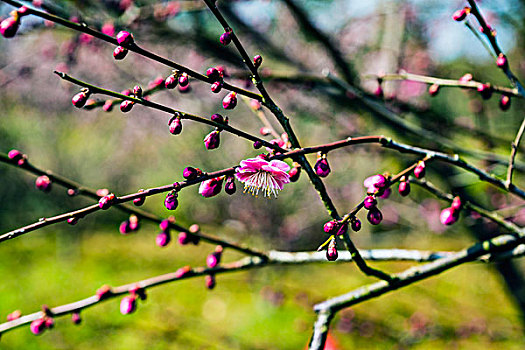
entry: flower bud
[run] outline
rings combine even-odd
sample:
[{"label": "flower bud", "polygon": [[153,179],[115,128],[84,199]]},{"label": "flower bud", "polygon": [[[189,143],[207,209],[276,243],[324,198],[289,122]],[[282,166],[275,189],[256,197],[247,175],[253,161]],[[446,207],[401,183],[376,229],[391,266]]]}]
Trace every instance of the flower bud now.
[{"label": "flower bud", "polygon": [[327,251],[326,253],[326,257],[328,261],[333,261],[337,260],[338,256],[338,253],[336,245],[336,240],[334,239],[332,239],[328,245]]},{"label": "flower bud", "polygon": [[230,31],[225,31],[220,37],[220,43],[226,46],[227,45],[232,41],[232,36]]},{"label": "flower bud", "polygon": [[169,219],[165,219],[160,222],[159,227],[161,231],[168,231],[170,226],[170,221]]},{"label": "flower bud", "polygon": [[205,283],[207,288],[211,290],[212,289],[214,289],[216,285],[216,281],[215,276],[214,274],[210,274],[205,276]]},{"label": "flower bud", "polygon": [[253,145],[254,149],[259,149],[261,148],[263,144],[260,140],[255,140],[257,141],[254,141]]},{"label": "flower bud", "polygon": [[470,82],[473,78],[472,74],[468,73],[464,74],[459,80],[460,82],[465,83]]},{"label": "flower bud", "polygon": [[112,111],[113,107],[113,101],[111,100],[106,100],[102,108],[105,112],[109,112]]},{"label": "flower bud", "polygon": [[491,85],[487,83],[488,84],[480,84],[477,86],[477,90],[480,94],[483,99],[488,100],[492,96],[493,90]]},{"label": "flower bud", "polygon": [[502,94],[499,102],[499,106],[502,111],[505,111],[509,109],[511,105],[511,100],[509,96],[505,94]]},{"label": "flower bud", "polygon": [[236,98],[237,93],[235,92],[231,92],[223,99],[222,104],[224,109],[233,109],[236,107],[237,103],[237,96]]},{"label": "flower bud", "polygon": [[458,219],[459,217],[459,213],[454,210],[454,209],[450,207],[442,210],[440,214],[440,222],[444,225],[451,225],[455,223]]},{"label": "flower bud", "polygon": [[410,183],[407,181],[401,181],[399,184],[398,188],[398,192],[401,196],[405,197],[406,196],[410,193]]},{"label": "flower bud", "polygon": [[[144,203],[146,199],[146,196],[142,196],[137,198],[136,197],[133,201],[133,204],[136,206],[142,206]],[[145,192],[143,191],[145,190],[141,189],[137,192],[140,193]]]},{"label": "flower bud", "polygon": [[255,67],[255,68],[259,68],[261,65],[263,60],[261,55],[257,55],[253,57],[253,63]]},{"label": "flower bud", "polygon": [[377,200],[372,196],[368,196],[364,199],[363,204],[365,209],[369,210],[377,206]]},{"label": "flower bud", "polygon": [[104,210],[106,210],[110,208],[115,202],[116,200],[116,196],[112,193],[109,194],[103,197],[99,200],[99,207]]},{"label": "flower bud", "polygon": [[355,218],[355,219],[351,221],[351,227],[354,232],[359,232],[362,226],[361,221],[359,219]]},{"label": "flower bud", "polygon": [[51,190],[52,184],[52,183],[48,176],[44,175],[42,175],[37,178],[35,182],[36,188],[40,190],[45,192],[49,192]]},{"label": "flower bud", "polygon": [[192,271],[190,266],[185,266],[183,267],[178,269],[175,273],[175,277],[177,278],[181,278],[187,275]]},{"label": "flower bud", "polygon": [[192,242],[191,235],[186,232],[183,231],[179,233],[178,237],[178,241],[180,245],[185,245],[191,242]]},{"label": "flower bud", "polygon": [[376,207],[375,207],[370,210],[369,211],[367,217],[368,221],[373,225],[377,225],[382,221],[383,217],[381,211]]},{"label": "flower bud", "polygon": [[414,169],[414,175],[417,179],[421,179],[425,176],[426,170],[426,166],[424,161],[419,161],[415,168]]},{"label": "flower bud", "polygon": [[40,318],[31,322],[30,327],[31,332],[35,335],[39,335],[43,333],[43,332],[46,328],[45,322],[44,318]]},{"label": "flower bud", "polygon": [[80,92],[75,95],[74,95],[72,99],[72,103],[75,107],[80,108],[84,107],[84,106],[86,103],[88,98],[88,94],[84,92]]},{"label": "flower bud", "polygon": [[221,81],[215,81],[211,86],[211,91],[214,93],[218,93],[222,90],[223,84],[223,82]]},{"label": "flower bud", "polygon": [[142,98],[143,94],[143,90],[141,86],[137,85],[133,87],[133,95],[138,98]]},{"label": "flower bud", "polygon": [[215,122],[221,124],[225,124],[225,119],[222,115],[215,113],[217,114],[213,114],[210,119]]},{"label": "flower bud", "polygon": [[212,253],[207,256],[206,263],[209,268],[213,268],[217,266],[220,262],[222,253],[222,250],[218,251],[216,251]]},{"label": "flower bud", "polygon": [[323,227],[324,232],[330,235],[335,235],[339,228],[339,224],[336,220],[332,220],[327,222],[326,222]]},{"label": "flower bud", "polygon": [[113,55],[114,59],[119,60],[121,60],[125,58],[129,50],[121,46],[117,46],[114,50]]},{"label": "flower bud", "polygon": [[120,307],[120,313],[124,315],[133,313],[136,309],[136,296],[126,296],[121,300]]},{"label": "flower bud", "polygon": [[71,320],[73,324],[78,325],[80,324],[82,320],[81,319],[80,313],[76,312],[75,311],[72,315]]},{"label": "flower bud", "polygon": [[165,208],[168,210],[174,210],[177,208],[178,204],[178,199],[177,201],[178,193],[175,191],[170,191],[166,196],[164,203]]},{"label": "flower bud", "polygon": [[129,228],[132,232],[134,231],[138,231],[139,227],[140,229],[140,224],[139,219],[136,215],[132,214],[130,216],[128,220],[129,224]]},{"label": "flower bud", "polygon": [[435,96],[439,93],[439,88],[441,87],[437,84],[433,84],[429,87],[428,91],[430,95],[430,96],[434,97]]},{"label": "flower bud", "polygon": [[180,77],[179,78],[179,83],[180,87],[184,87],[188,86],[189,82],[189,78],[187,73],[182,73]]},{"label": "flower bud", "polygon": [[379,191],[385,187],[386,187],[387,183],[386,177],[380,174],[378,174],[369,177],[364,181],[364,185],[367,189],[367,193],[373,194]]},{"label": "flower bud", "polygon": [[500,53],[497,58],[496,61],[497,66],[500,68],[505,69],[508,65],[508,61],[506,57],[503,53]]},{"label": "flower bud", "polygon": [[124,235],[125,235],[131,232],[132,231],[130,227],[130,222],[127,220],[121,223],[119,227],[119,232]]},{"label": "flower bud", "polygon": [[169,89],[173,89],[177,86],[178,82],[178,78],[174,75],[172,74],[166,78],[164,84],[165,84],[165,88]]},{"label": "flower bud", "polygon": [[54,318],[50,317],[45,317],[44,320],[45,328],[50,329],[54,328]]},{"label": "flower bud", "polygon": [[219,72],[216,67],[210,67],[212,68],[208,68],[206,72],[206,76],[210,79],[215,82],[219,80],[221,76]]},{"label": "flower bud", "polygon": [[317,161],[314,166],[317,175],[321,177],[325,177],[329,175],[331,171],[330,167],[326,158],[326,155],[322,155]]},{"label": "flower bud", "polygon": [[103,286],[99,288],[96,292],[96,296],[98,297],[98,300],[103,300],[107,298],[112,295],[111,287],[108,285],[103,285]]},{"label": "flower bud", "polygon": [[289,177],[290,175],[290,180],[291,182],[295,182],[299,179],[301,171],[301,166],[299,165],[300,164],[295,162],[294,161],[293,166],[288,173]]},{"label": "flower bud", "polygon": [[71,225],[73,225],[77,224],[77,223],[79,219],[78,217],[71,217],[67,219],[67,223]]},{"label": "flower bud", "polygon": [[10,38],[14,37],[19,27],[20,22],[19,19],[17,19],[13,17],[7,17],[9,18],[3,20],[0,24],[0,34],[6,38]]},{"label": "flower bud", "polygon": [[215,130],[210,133],[204,138],[204,142],[206,149],[210,150],[218,148],[220,144],[220,132],[217,130]]},{"label": "flower bud", "polygon": [[134,102],[129,100],[125,100],[121,102],[120,106],[120,110],[125,113],[130,112],[134,104]]},{"label": "flower bud", "polygon": [[221,178],[214,178],[202,182],[199,188],[199,192],[202,196],[207,198],[212,197],[220,193],[222,185],[223,179]]},{"label": "flower bud", "polygon": [[228,176],[225,182],[225,192],[229,195],[233,195],[236,191],[236,187],[235,180],[233,176]]},{"label": "flower bud", "polygon": [[116,39],[118,44],[121,45],[130,45],[134,43],[134,39],[132,34],[126,31],[121,31],[117,34]]},{"label": "flower bud", "polygon": [[381,84],[379,84],[374,92],[374,95],[379,98],[382,99],[384,96],[384,92],[382,87]]},{"label": "flower bud", "polygon": [[451,206],[451,207],[455,212],[459,212],[462,208],[462,202],[460,197],[459,196],[455,196],[453,200]]},{"label": "flower bud", "polygon": [[169,232],[167,231],[161,231],[156,237],[156,243],[159,247],[163,247],[167,246],[170,242],[171,240],[171,236]]},{"label": "flower bud", "polygon": [[271,134],[271,129],[267,127],[261,127],[259,131],[262,136],[267,136]]},{"label": "flower bud", "polygon": [[181,133],[182,131],[182,122],[180,116],[176,114],[169,120],[168,124],[169,128],[169,132],[174,135],[177,135]]},{"label": "flower bud", "polygon": [[470,8],[469,7],[465,7],[465,8],[455,11],[452,17],[455,21],[463,21],[470,12]]},{"label": "flower bud", "polygon": [[200,169],[191,167],[186,167],[183,171],[183,177],[188,180],[193,180],[202,175],[202,171]]},{"label": "flower bud", "polygon": [[22,314],[20,310],[16,310],[7,315],[7,321],[12,321],[21,317]]},{"label": "flower bud", "polygon": [[146,289],[137,284],[129,289],[129,293],[132,295],[136,296],[142,300],[146,300],[147,298]]}]

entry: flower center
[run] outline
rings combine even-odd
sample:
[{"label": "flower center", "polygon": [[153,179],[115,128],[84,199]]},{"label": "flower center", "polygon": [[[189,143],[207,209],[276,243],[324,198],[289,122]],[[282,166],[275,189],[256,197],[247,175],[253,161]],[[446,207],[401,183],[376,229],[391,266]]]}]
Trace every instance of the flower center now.
[{"label": "flower center", "polygon": [[270,172],[264,171],[258,171],[252,175],[245,181],[244,192],[248,192],[257,197],[261,190],[266,197],[271,197],[272,193],[276,198],[280,189],[274,177]]}]

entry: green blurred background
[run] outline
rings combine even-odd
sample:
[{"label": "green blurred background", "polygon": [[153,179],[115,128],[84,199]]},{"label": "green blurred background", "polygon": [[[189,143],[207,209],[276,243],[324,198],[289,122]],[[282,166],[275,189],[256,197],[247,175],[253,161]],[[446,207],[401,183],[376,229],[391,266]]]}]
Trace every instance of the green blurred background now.
[{"label": "green blurred background", "polygon": [[[79,88],[59,80],[52,72],[57,68],[83,80],[118,91],[170,75],[170,69],[131,53],[122,62],[113,61],[111,45],[87,40],[62,27],[50,28],[36,18],[25,18],[19,34],[13,40],[0,39],[0,152],[16,148],[27,154],[32,163],[93,188],[108,188],[119,195],[178,181],[185,166],[196,166],[206,171],[222,169],[257,154],[250,143],[223,132],[220,149],[206,152],[202,140],[211,128],[187,121],[180,137],[169,134],[166,123],[171,116],[137,106],[130,113],[77,110],[69,102]],[[119,349],[142,348],[165,349],[302,349],[307,344],[314,319],[313,304],[375,280],[363,277],[353,264],[331,264],[273,267],[219,276],[216,289],[208,292],[201,277],[152,289],[135,314],[122,316],[116,299],[82,312],[83,324],[75,327],[67,318],[57,319],[55,329],[35,338],[25,326],[2,336],[1,349]],[[321,71],[341,72],[325,49],[282,1],[252,1],[218,2],[250,53],[263,55],[269,92],[289,116],[303,145],[321,144],[351,136],[384,134],[400,141],[449,152],[486,151],[506,156],[522,117],[523,102],[513,99],[510,111],[500,112],[496,96],[484,102],[472,92],[442,88],[438,96],[430,99],[423,84],[392,82],[385,84],[386,104],[406,121],[432,131],[452,141],[448,148],[383,119],[323,81]],[[444,348],[479,349],[523,348],[525,291],[522,260],[492,265],[474,263],[341,312],[331,325],[337,348],[420,349]],[[197,246],[180,246],[174,242],[162,250],[154,244],[158,228],[144,221],[138,233],[122,237],[117,228],[126,215],[114,210],[91,215],[74,226],[54,225],[0,245],[0,318],[17,309],[28,313],[87,297],[103,284],[118,285],[170,272],[184,265],[201,266],[214,247],[204,243]],[[477,80],[509,85],[489,54],[466,27],[451,20],[451,13],[465,5],[463,1],[333,1],[297,2],[353,66],[353,83],[370,95],[378,84],[367,75],[404,69],[413,73],[456,79],[468,72]],[[191,187],[180,193],[180,205],[173,215],[185,227],[198,222],[204,231],[261,249],[314,250],[325,238],[321,225],[329,219],[305,175],[298,182],[287,186],[277,199],[254,198],[241,192],[204,199]],[[134,1],[125,11],[117,1],[44,1],[47,9],[66,17],[78,16],[94,27],[109,22],[132,31],[141,46],[202,72],[214,65],[225,65],[236,85],[248,84],[239,77],[246,71],[233,48],[219,45],[220,26],[200,1]],[[446,229],[439,224],[439,210],[447,205],[414,186],[407,199],[395,194],[379,203],[386,220],[377,228],[367,225],[354,237],[358,248],[398,248],[454,251],[500,231],[477,217],[463,216],[458,224]],[[0,229],[2,233],[55,214],[70,211],[92,203],[89,199],[69,196],[57,185],[48,195],[34,189],[34,176],[0,163]],[[324,181],[340,212],[348,212],[365,194],[362,180],[373,173],[400,171],[418,159],[368,144],[329,153],[332,174]],[[444,190],[457,192],[521,224],[525,221],[524,202],[478,182],[475,177],[437,163],[429,165],[426,176]],[[523,2],[517,1],[481,4],[519,78],[524,75]],[[160,91],[153,100],[206,117],[221,110],[222,93],[215,96],[203,82],[191,81],[192,92]],[[231,124],[255,135],[262,125],[247,104],[242,103],[228,114]],[[506,167],[463,154],[471,162],[504,177]],[[166,217],[162,195],[149,198],[143,208]],[[410,263],[377,263],[373,264],[392,273],[408,268]],[[237,260],[241,255],[226,250],[224,262]],[[0,13],[4,19],[12,7],[1,5]],[[522,172],[516,171],[516,184],[522,184]],[[305,73],[319,75],[312,82]]]}]

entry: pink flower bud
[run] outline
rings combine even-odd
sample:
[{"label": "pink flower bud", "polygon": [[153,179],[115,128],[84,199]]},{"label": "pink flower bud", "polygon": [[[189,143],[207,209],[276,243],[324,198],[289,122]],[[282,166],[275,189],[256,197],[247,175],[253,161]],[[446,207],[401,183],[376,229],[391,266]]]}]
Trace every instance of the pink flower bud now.
[{"label": "pink flower bud", "polygon": [[71,217],[67,219],[67,223],[71,225],[76,225],[79,219],[78,217]]},{"label": "pink flower bud", "polygon": [[111,100],[106,100],[102,108],[105,112],[109,112],[112,111],[113,107],[113,101]]},{"label": "pink flower bud", "polygon": [[215,130],[210,133],[204,138],[204,142],[206,149],[210,150],[219,148],[220,142],[220,132],[217,130]]},{"label": "pink flower bud", "polygon": [[141,98],[143,94],[143,90],[141,86],[138,85],[134,86],[134,87],[132,92],[135,97],[140,98]]},{"label": "pink flower bud", "polygon": [[384,92],[382,87],[381,84],[379,84],[374,92],[374,95],[377,97],[382,99],[384,96]]},{"label": "pink flower bud", "polygon": [[369,210],[377,206],[377,200],[372,196],[368,196],[364,199],[363,204],[365,209]]},{"label": "pink flower bud", "polygon": [[54,318],[50,317],[45,317],[44,320],[45,327],[48,329],[50,329],[54,328],[54,323],[55,325]]},{"label": "pink flower bud", "polygon": [[338,221],[332,220],[325,223],[323,228],[324,232],[330,235],[334,235],[338,231],[339,227]]},{"label": "pink flower bud", "polygon": [[177,201],[178,193],[175,191],[170,191],[166,196],[164,203],[165,208],[168,210],[174,210],[177,208],[178,204],[178,199]]},{"label": "pink flower bud", "polygon": [[169,232],[167,231],[161,231],[156,237],[156,243],[159,247],[163,247],[167,246],[170,242],[171,240],[171,236]]},{"label": "pink flower bud", "polygon": [[421,179],[425,176],[426,170],[426,166],[424,161],[419,161],[415,168],[414,169],[414,175],[417,179]]},{"label": "pink flower bud", "polygon": [[332,261],[333,261],[337,260],[338,256],[338,253],[336,245],[336,240],[334,239],[332,239],[329,244],[327,249],[326,256],[327,260]]},{"label": "pink flower bud", "polygon": [[116,201],[116,196],[112,193],[109,194],[103,197],[99,200],[99,207],[104,210],[106,210],[110,208]]},{"label": "pink flower bud", "polygon": [[173,89],[177,86],[178,82],[178,80],[176,76],[172,74],[173,75],[168,76],[165,80],[164,85],[165,83],[165,88],[169,89]]},{"label": "pink flower bud", "polygon": [[86,103],[88,98],[88,96],[85,92],[81,92],[73,96],[72,100],[72,104],[76,107],[78,108],[82,108]]},{"label": "pink flower bud", "polygon": [[125,113],[130,112],[134,104],[134,102],[129,100],[125,100],[121,102],[120,106],[120,110]]},{"label": "pink flower bud", "polygon": [[170,221],[169,219],[165,219],[160,222],[159,227],[161,230],[162,231],[168,231],[170,226]]},{"label": "pink flower bud", "polygon": [[80,324],[82,320],[80,314],[81,313],[75,312],[72,315],[71,320],[73,324],[78,325]]},{"label": "pink flower bud", "polygon": [[7,321],[12,321],[21,317],[22,314],[20,310],[16,310],[7,315]]},{"label": "pink flower bud", "polygon": [[225,192],[229,195],[233,195],[236,191],[236,187],[235,180],[233,176],[228,176],[225,182]]},{"label": "pink flower bud", "polygon": [[233,109],[236,107],[237,103],[237,96],[236,98],[237,93],[235,92],[231,92],[223,99],[222,104],[224,109]]},{"label": "pink flower bud", "polygon": [[354,232],[359,232],[362,226],[361,221],[359,219],[355,218],[355,219],[351,221],[351,227]]},{"label": "pink flower bud", "polygon": [[[142,206],[144,203],[146,199],[146,196],[142,196],[137,198],[136,197],[133,201],[133,204],[136,206]],[[144,192],[143,188],[138,191],[140,193]]]},{"label": "pink flower bud", "polygon": [[321,177],[325,177],[329,175],[331,171],[330,167],[326,158],[326,155],[323,155],[322,157],[318,159],[314,166],[314,170],[315,170],[317,175]]},{"label": "pink flower bud", "polygon": [[120,307],[120,313],[124,315],[133,313],[136,309],[136,296],[126,296],[121,300]]},{"label": "pink flower bud", "polygon": [[399,184],[398,191],[400,195],[404,197],[408,195],[410,192],[410,185],[408,181],[401,181]]},{"label": "pink flower bud", "polygon": [[51,190],[52,184],[52,183],[48,176],[44,175],[43,175],[41,176],[40,176],[36,179],[35,184],[36,188],[40,190],[45,192],[49,192]]},{"label": "pink flower bud", "polygon": [[298,163],[294,162],[293,166],[289,172],[288,173],[289,177],[290,175],[290,182],[295,182],[299,179],[301,171],[301,167]]},{"label": "pink flower bud", "polygon": [[31,322],[30,327],[31,332],[35,335],[39,335],[43,333],[43,332],[46,328],[45,322],[44,318],[40,318]]},{"label": "pink flower bud", "polygon": [[231,32],[227,31],[228,32],[224,32],[220,37],[220,43],[224,45],[227,45],[231,43],[232,39],[232,37]]},{"label": "pink flower bud", "polygon": [[383,190],[384,191],[378,193],[378,197],[382,199],[388,199],[390,196],[392,192],[391,188],[389,187]]},{"label": "pink flower bud", "polygon": [[455,212],[459,212],[462,208],[462,202],[460,197],[459,196],[455,196],[453,200],[451,206],[451,207]]},{"label": "pink flower bud", "polygon": [[104,23],[101,29],[101,32],[109,36],[114,36],[115,32],[115,28],[113,24],[114,23],[109,22],[105,22],[107,23]]},{"label": "pink flower bud", "polygon": [[221,257],[221,253],[213,252],[207,256],[206,263],[209,268],[213,268],[217,266],[220,262]]},{"label": "pink flower bud", "polygon": [[271,134],[271,129],[267,127],[261,127],[259,131],[262,136],[267,136]]},{"label": "pink flower bud", "polygon": [[511,105],[511,100],[509,96],[505,94],[502,94],[499,102],[499,106],[502,111],[505,111],[509,109]]},{"label": "pink flower bud", "polygon": [[498,67],[503,69],[507,67],[508,65],[508,61],[506,57],[503,53],[500,53],[497,58],[496,61],[496,63]]},{"label": "pink flower bud", "polygon": [[206,76],[210,79],[215,82],[219,80],[221,76],[219,72],[216,67],[210,67],[212,68],[208,68],[206,72]]},{"label": "pink flower bud", "polygon": [[129,293],[132,295],[137,296],[141,299],[139,300],[146,300],[147,298],[146,289],[137,284],[129,289]]},{"label": "pink flower bud", "polygon": [[168,124],[170,133],[174,135],[177,135],[181,133],[182,131],[182,123],[181,119],[179,115],[175,115],[169,120]]},{"label": "pink flower bud", "polygon": [[253,63],[255,67],[255,68],[259,68],[261,65],[263,60],[261,55],[257,55],[253,57]]},{"label": "pink flower bud", "polygon": [[131,232],[130,224],[131,223],[127,220],[121,223],[119,227],[119,231],[121,234],[125,235]]},{"label": "pink flower bud", "polygon": [[116,38],[119,45],[124,45],[124,46],[133,44],[134,43],[134,39],[132,34],[126,31],[121,31],[117,34]]},{"label": "pink flower bud", "polygon": [[459,80],[460,82],[465,83],[471,81],[473,78],[472,74],[468,73],[466,73],[466,74],[462,76]]},{"label": "pink flower bud", "polygon": [[223,179],[221,178],[214,178],[202,182],[199,188],[199,192],[202,196],[207,198],[212,197],[220,193],[222,186]]},{"label": "pink flower bud", "polygon": [[455,223],[458,219],[459,217],[458,213],[452,208],[450,207],[442,210],[440,214],[440,222],[444,225],[451,225]]},{"label": "pink flower bud", "polygon": [[183,231],[184,232],[180,232],[178,236],[178,241],[180,245],[185,245],[191,242],[191,237],[188,233]]},{"label": "pink flower bud", "polygon": [[367,189],[367,192],[372,194],[379,191],[385,187],[386,187],[387,183],[387,182],[386,178],[382,175],[381,174],[377,174],[369,177],[364,181],[364,185]]},{"label": "pink flower bud", "polygon": [[477,90],[480,94],[482,98],[486,100],[491,98],[493,91],[493,89],[491,85],[487,83],[488,84],[479,84],[477,88]]},{"label": "pink flower bud", "polygon": [[369,211],[367,217],[368,221],[373,225],[377,225],[382,221],[383,217],[381,211],[376,207],[375,207],[370,210]]},{"label": "pink flower bud", "polygon": [[19,22],[19,20],[14,18],[15,17],[7,17],[9,18],[3,20],[0,24],[0,34],[6,38],[10,38],[14,37],[19,27],[20,20]]},{"label": "pink flower bud", "polygon": [[213,114],[210,119],[215,122],[221,124],[225,124],[226,122],[226,120],[222,115],[218,114]]},{"label": "pink flower bud", "polygon": [[216,284],[216,282],[215,275],[211,274],[205,276],[205,283],[207,288],[210,289],[210,290],[215,288]]},{"label": "pink flower bud", "polygon": [[[262,103],[257,100],[253,99],[251,100],[250,101],[250,107],[254,110],[256,111],[261,109],[262,107]],[[263,136],[265,136],[264,134]]]},{"label": "pink flower bud", "polygon": [[125,58],[129,50],[121,46],[118,46],[114,49],[113,54],[114,59],[119,60],[121,60]]},{"label": "pink flower bud", "polygon": [[13,161],[17,161],[23,157],[23,155],[20,151],[13,149],[8,152],[8,158],[12,159]]},{"label": "pink flower bud", "polygon": [[183,267],[178,269],[175,273],[175,277],[177,278],[181,278],[187,275],[191,272],[191,267],[189,266],[185,266]]},{"label": "pink flower bud", "polygon": [[96,291],[96,295],[98,298],[98,300],[103,300],[107,298],[112,295],[111,287],[108,285],[103,285]]},{"label": "pink flower bud", "polygon": [[218,93],[222,90],[223,84],[223,82],[221,81],[215,81],[211,86],[211,91],[214,93]]},{"label": "pink flower bud", "polygon": [[30,13],[27,12],[29,12],[29,8],[27,6],[23,6],[16,10],[16,11],[20,18],[21,17],[26,16]]},{"label": "pink flower bud", "polygon": [[202,171],[200,169],[192,167],[186,167],[183,171],[183,177],[188,180],[193,180],[202,175]]},{"label": "pink flower bud", "polygon": [[433,84],[429,87],[428,91],[430,95],[430,96],[434,97],[435,96],[439,93],[439,88],[441,87],[437,84]]},{"label": "pink flower bud", "polygon": [[465,8],[455,11],[452,17],[455,21],[463,21],[470,12],[470,8],[469,7],[465,7]]},{"label": "pink flower bud", "polygon": [[189,78],[187,73],[182,73],[179,78],[179,83],[180,87],[184,87],[188,86],[189,82]]}]

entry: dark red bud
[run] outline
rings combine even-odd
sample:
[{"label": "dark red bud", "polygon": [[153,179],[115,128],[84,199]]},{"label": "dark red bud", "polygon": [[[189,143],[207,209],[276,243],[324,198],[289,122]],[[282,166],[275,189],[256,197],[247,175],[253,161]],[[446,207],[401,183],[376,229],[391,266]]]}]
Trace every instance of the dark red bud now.
[{"label": "dark red bud", "polygon": [[501,110],[505,111],[509,109],[511,105],[511,100],[509,96],[505,94],[502,94],[499,102],[499,106]]},{"label": "dark red bud", "polygon": [[189,82],[189,78],[187,74],[188,73],[182,73],[180,77],[179,78],[179,83],[180,87],[184,87],[188,86]]},{"label": "dark red bud", "polygon": [[119,232],[124,235],[125,235],[131,232],[130,224],[129,220],[126,220],[121,223],[119,227]]},{"label": "dark red bud", "polygon": [[206,72],[206,76],[215,82],[219,80],[221,76],[219,72],[216,67],[210,67],[212,68],[208,68]]},{"label": "dark red bud", "polygon": [[253,63],[255,67],[256,68],[260,67],[260,64],[261,66],[263,60],[261,55],[257,55],[253,57]]},{"label": "dark red bud", "polygon": [[35,182],[36,188],[40,190],[45,192],[49,192],[51,190],[52,184],[52,183],[48,176],[44,175],[42,175],[37,178]]},{"label": "dark red bud", "polygon": [[21,317],[22,314],[20,310],[16,310],[7,315],[7,321],[12,321]]},{"label": "dark red bud", "polygon": [[112,193],[109,194],[103,197],[99,200],[99,207],[104,210],[106,210],[110,208],[115,202],[116,200],[116,196]]},{"label": "dark red bud", "polygon": [[236,98],[237,93],[235,92],[231,92],[223,99],[222,104],[224,109],[233,109],[236,107],[237,103],[237,96]]},{"label": "dark red bud", "polygon": [[469,7],[465,7],[465,8],[458,10],[455,12],[454,12],[453,16],[452,16],[455,21],[463,21],[470,12],[470,8]]},{"label": "dark red bud", "polygon": [[289,177],[290,175],[290,180],[291,182],[295,182],[299,179],[301,171],[301,167],[298,163],[294,163],[293,167],[292,167],[288,173]]},{"label": "dark red bud", "polygon": [[169,89],[174,89],[177,85],[178,83],[178,79],[175,75],[171,75],[166,78],[164,83],[166,88]]},{"label": "dark red bud", "polygon": [[[144,196],[136,198],[133,200],[133,204],[136,206],[142,206],[144,203],[146,199],[146,197]],[[138,191],[140,193],[144,192],[143,188]]]},{"label": "dark red bud", "polygon": [[191,167],[186,167],[183,171],[183,177],[188,180],[192,180],[202,175],[202,171],[200,169]]},{"label": "dark red bud", "polygon": [[171,240],[171,236],[169,232],[167,231],[163,231],[159,233],[156,238],[156,243],[159,247],[163,247],[167,246],[170,242]]},{"label": "dark red bud", "polygon": [[452,208],[450,207],[442,210],[440,214],[440,222],[444,225],[451,225],[455,223],[458,219],[459,217],[459,213]]},{"label": "dark red bud", "polygon": [[204,138],[204,142],[206,149],[211,150],[216,149],[219,147],[220,143],[220,132],[216,130],[215,130],[210,133]]},{"label": "dark red bud", "polygon": [[103,300],[112,295],[111,287],[108,285],[103,285],[103,286],[99,288],[96,292],[96,296],[97,296],[99,300]]},{"label": "dark red bud", "polygon": [[377,201],[374,196],[368,196],[364,199],[363,204],[365,209],[369,210],[377,206]]},{"label": "dark red bud", "polygon": [[271,129],[267,127],[261,127],[259,131],[262,136],[267,136],[271,134]]},{"label": "dark red bud", "polygon": [[324,232],[330,235],[335,235],[339,228],[339,224],[337,221],[333,220],[332,220],[325,223],[323,228]]},{"label": "dark red bud", "polygon": [[136,309],[136,304],[137,306],[136,300],[136,296],[132,295],[128,295],[130,296],[126,296],[121,300],[120,307],[120,313],[124,315],[133,313]]},{"label": "dark red bud", "polygon": [[377,225],[382,221],[383,217],[381,211],[376,207],[375,207],[370,210],[369,211],[367,217],[368,221],[373,225]]},{"label": "dark red bud", "polygon": [[331,171],[330,167],[326,158],[327,157],[322,157],[320,158],[319,158],[314,166],[317,175],[321,177],[325,177],[329,175]]},{"label": "dark red bud", "polygon": [[460,197],[459,196],[455,196],[453,200],[451,206],[451,207],[454,211],[459,212],[461,210],[462,206],[462,202]]},{"label": "dark red bud", "polygon": [[508,61],[506,57],[503,53],[500,53],[497,58],[496,61],[496,63],[498,67],[503,69],[507,67],[508,65]]},{"label": "dark red bud", "polygon": [[216,284],[216,282],[215,275],[211,274],[205,276],[205,283],[207,288],[210,289],[210,290],[215,288]]},{"label": "dark red bud", "polygon": [[362,226],[361,221],[359,219],[355,218],[355,219],[351,221],[351,227],[354,232],[359,232]]},{"label": "dark red bud", "polygon": [[10,38],[14,37],[19,27],[20,20],[19,22],[19,20],[14,18],[15,17],[7,17],[9,18],[3,20],[0,24],[0,34],[6,38]]},{"label": "dark red bud", "polygon": [[141,98],[143,94],[143,90],[141,86],[137,85],[135,87],[134,85],[133,92],[134,96],[138,98]]},{"label": "dark red bud", "polygon": [[119,60],[121,60],[125,58],[129,50],[121,46],[117,46],[114,50],[113,55],[114,59]]},{"label": "dark red bud", "polygon": [[80,313],[76,312],[72,314],[71,320],[73,324],[78,325],[80,324],[82,320],[81,319]]},{"label": "dark red bud", "polygon": [[177,199],[178,195],[177,192],[173,191],[170,191],[166,196],[164,203],[165,208],[168,210],[174,210],[176,209],[178,205],[178,201]]},{"label": "dark red bud", "polygon": [[129,100],[125,100],[121,102],[120,106],[120,110],[125,113],[130,112],[134,104],[134,102]]},{"label": "dark red bud", "polygon": [[253,145],[254,149],[260,149],[263,145],[263,143],[259,140],[258,140],[254,142]]},{"label": "dark red bud", "polygon": [[223,84],[223,82],[221,81],[215,81],[211,86],[211,91],[214,93],[218,93],[222,90]]},{"label": "dark red bud", "polygon": [[217,123],[224,124],[225,122],[225,120],[223,116],[219,114],[214,114],[211,116],[211,120]]},{"label": "dark red bud", "polygon": [[329,244],[327,249],[326,256],[327,260],[332,261],[333,261],[337,260],[338,256],[338,253],[336,245],[336,240],[334,239],[332,239]]},{"label": "dark red bud", "polygon": [[225,182],[225,192],[229,195],[233,195],[236,191],[236,187],[235,180],[233,176],[231,176],[227,178]]},{"label": "dark red bud", "polygon": [[437,84],[433,84],[429,87],[428,91],[430,95],[430,96],[434,97],[435,96],[439,93],[439,88],[441,87]]},{"label": "dark red bud", "polygon": [[227,31],[228,32],[224,32],[220,37],[220,43],[224,45],[228,45],[232,41],[232,37],[231,32]]},{"label": "dark red bud", "polygon": [[169,120],[168,124],[169,128],[169,132],[174,135],[177,135],[181,133],[182,131],[182,122],[180,116],[176,115]]},{"label": "dark red bud", "polygon": [[191,267],[189,266],[185,266],[183,267],[178,269],[175,273],[175,277],[177,278],[181,278],[187,275],[191,272]]},{"label": "dark red bud", "polygon": [[43,332],[46,328],[46,323],[44,318],[40,318],[31,322],[30,327],[31,332],[35,335],[39,335],[43,333]]},{"label": "dark red bud", "polygon": [[132,34],[126,31],[121,31],[117,34],[116,38],[119,45],[129,45],[135,42]]},{"label": "dark red bud", "polygon": [[71,225],[73,225],[77,224],[77,223],[79,219],[78,217],[71,217],[67,219],[67,223]]},{"label": "dark red bud", "polygon": [[88,96],[85,92],[81,92],[73,96],[72,100],[72,104],[76,107],[78,108],[82,108],[86,103],[88,98]]},{"label": "dark red bud", "polygon": [[491,98],[490,97],[492,96],[493,90],[492,86],[489,84],[480,84],[479,86],[478,84],[477,90],[480,94],[482,98],[486,100]]},{"label": "dark red bud", "polygon": [[109,112],[112,111],[113,107],[113,101],[111,100],[106,100],[102,108],[105,112]]},{"label": "dark red bud", "polygon": [[414,169],[414,175],[417,179],[421,179],[425,176],[426,170],[426,166],[424,161],[419,161],[415,168]]},{"label": "dark red bud", "polygon": [[402,197],[407,196],[410,192],[411,188],[410,187],[410,183],[407,181],[402,181],[399,183],[398,192]]}]

